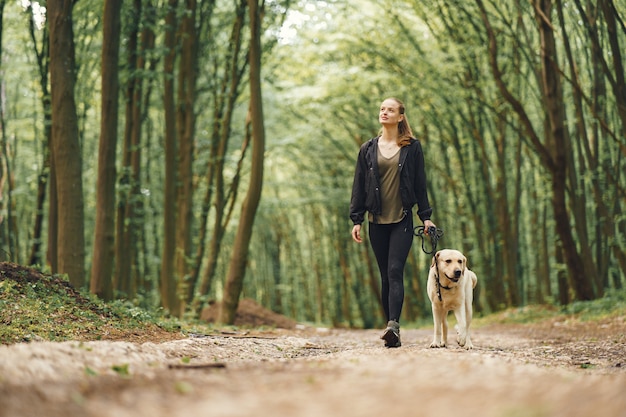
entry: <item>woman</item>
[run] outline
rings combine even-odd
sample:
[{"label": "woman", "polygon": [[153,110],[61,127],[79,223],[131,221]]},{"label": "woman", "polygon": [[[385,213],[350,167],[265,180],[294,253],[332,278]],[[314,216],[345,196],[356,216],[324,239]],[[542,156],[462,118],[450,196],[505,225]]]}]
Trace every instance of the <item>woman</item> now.
[{"label": "woman", "polygon": [[350,217],[353,223],[352,238],[358,243],[362,243],[361,228],[367,210],[368,214],[370,244],[376,257],[381,276],[382,286],[382,303],[388,324],[382,336],[386,347],[401,347],[399,322],[404,298],[404,289],[403,276],[405,263],[412,245],[413,233],[412,208],[417,204],[418,208],[417,214],[423,223],[426,231],[435,224],[430,220],[432,210],[428,201],[423,153],[420,142],[414,138],[406,116],[404,103],[395,98],[387,98],[380,104],[379,121],[382,127],[378,136],[363,144],[360,149],[356,166],[350,208]]}]

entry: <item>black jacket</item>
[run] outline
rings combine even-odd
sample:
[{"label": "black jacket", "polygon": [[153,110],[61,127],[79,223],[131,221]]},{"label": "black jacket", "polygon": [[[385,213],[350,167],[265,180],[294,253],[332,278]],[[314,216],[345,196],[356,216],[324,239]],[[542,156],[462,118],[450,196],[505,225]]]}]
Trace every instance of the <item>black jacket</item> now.
[{"label": "black jacket", "polygon": [[[381,214],[382,210],[380,191],[380,179],[377,160],[378,136],[362,144],[359,152],[356,165],[350,207],[350,217],[354,224],[362,224],[367,210],[375,216]],[[400,194],[404,211],[411,212],[414,205],[418,205],[418,215],[422,221],[429,220],[432,213],[428,198],[423,152],[420,142],[412,138],[410,145],[401,148],[399,162],[400,184]]]}]

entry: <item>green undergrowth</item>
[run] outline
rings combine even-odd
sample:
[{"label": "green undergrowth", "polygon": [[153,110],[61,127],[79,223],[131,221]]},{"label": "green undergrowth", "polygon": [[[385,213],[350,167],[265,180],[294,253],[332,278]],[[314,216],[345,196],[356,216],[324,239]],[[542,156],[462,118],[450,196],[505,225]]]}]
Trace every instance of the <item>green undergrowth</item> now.
[{"label": "green undergrowth", "polygon": [[80,340],[120,340],[135,337],[141,332],[177,332],[178,324],[153,315],[144,310],[122,302],[105,303],[94,296],[77,290],[64,279],[58,276],[44,274],[34,269],[5,262],[0,264],[0,344],[11,344],[15,343],[46,340],[51,341]]},{"label": "green undergrowth", "polygon": [[560,306],[548,304],[538,305],[529,305],[521,307],[511,308],[495,313],[480,317],[476,317],[473,323],[478,326],[484,325],[513,323],[518,324],[529,324],[559,318],[567,318],[585,322],[589,322],[598,321],[615,317],[626,317],[626,290],[613,290],[606,293],[603,298],[590,301],[576,301],[564,306]]},{"label": "green undergrowth", "polygon": [[[206,334],[224,330],[213,328],[211,324],[189,319],[179,320],[166,316],[159,310],[150,312],[124,301],[106,303],[94,296],[74,289],[66,280],[59,276],[44,274],[36,270],[11,263],[0,263],[0,345],[43,340],[52,341],[126,340],[131,341],[162,340],[172,334],[171,339],[194,333]],[[530,324],[561,317],[583,321],[593,321],[616,317],[626,317],[626,290],[609,292],[601,299],[585,302],[575,302],[565,306],[535,305],[509,309],[484,316],[476,314],[472,325],[479,327],[483,325],[512,323],[519,324]],[[433,326],[429,316],[412,326],[423,327]]]}]

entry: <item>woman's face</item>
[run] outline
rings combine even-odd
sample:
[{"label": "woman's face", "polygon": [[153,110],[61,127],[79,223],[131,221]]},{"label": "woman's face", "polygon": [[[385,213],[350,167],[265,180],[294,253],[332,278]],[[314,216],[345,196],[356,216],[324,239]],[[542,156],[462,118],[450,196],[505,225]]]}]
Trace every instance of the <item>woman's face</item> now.
[{"label": "woman's face", "polygon": [[403,116],[400,112],[400,106],[394,99],[388,99],[383,101],[380,107],[379,116],[379,122],[383,125],[389,124],[390,125],[396,125],[403,120]]}]

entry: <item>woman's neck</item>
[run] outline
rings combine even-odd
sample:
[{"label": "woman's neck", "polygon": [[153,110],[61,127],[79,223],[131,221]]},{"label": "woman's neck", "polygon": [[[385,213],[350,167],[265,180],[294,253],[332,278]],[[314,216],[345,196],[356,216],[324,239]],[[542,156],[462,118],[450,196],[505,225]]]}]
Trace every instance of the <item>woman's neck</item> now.
[{"label": "woman's neck", "polygon": [[382,125],[382,132],[380,137],[380,141],[381,140],[385,142],[397,142],[398,138],[398,129],[397,125],[390,126],[386,125]]}]

